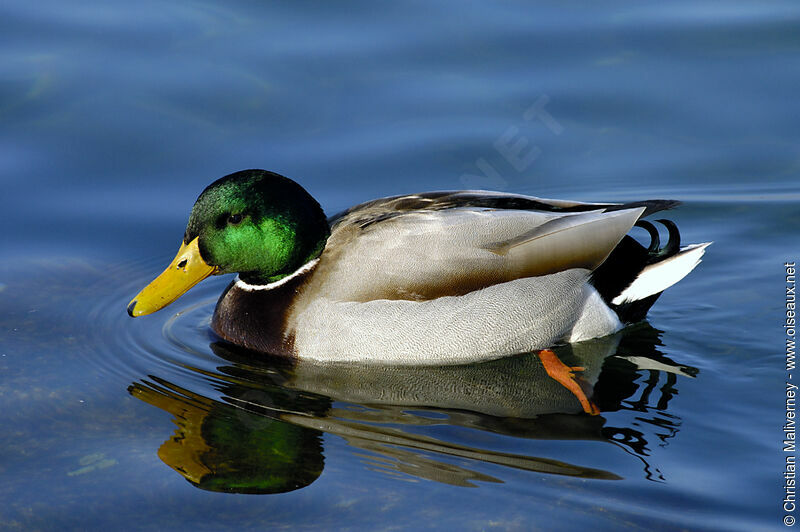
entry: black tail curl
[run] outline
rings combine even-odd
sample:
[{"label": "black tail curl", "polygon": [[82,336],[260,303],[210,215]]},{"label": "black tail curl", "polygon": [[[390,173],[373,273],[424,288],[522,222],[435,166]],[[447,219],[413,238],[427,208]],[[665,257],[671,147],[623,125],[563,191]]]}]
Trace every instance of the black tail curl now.
[{"label": "black tail curl", "polygon": [[660,293],[654,294],[643,299],[616,305],[610,302],[625,290],[638,276],[645,267],[673,256],[679,252],[681,241],[680,233],[675,223],[666,219],[655,220],[666,228],[669,236],[666,244],[662,247],[658,229],[652,222],[645,220],[638,220],[634,226],[645,229],[650,234],[650,245],[646,248],[629,235],[624,237],[601,266],[593,272],[591,282],[604,300],[618,315],[623,323],[631,323],[643,320],[649,309],[659,297]]}]

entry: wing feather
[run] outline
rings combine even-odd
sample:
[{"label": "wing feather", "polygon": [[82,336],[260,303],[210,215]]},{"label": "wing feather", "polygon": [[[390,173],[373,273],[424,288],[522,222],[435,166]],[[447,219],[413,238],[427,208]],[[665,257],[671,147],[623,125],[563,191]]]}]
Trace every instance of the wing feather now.
[{"label": "wing feather", "polygon": [[594,269],[603,261],[646,209],[645,205],[624,210],[620,204],[593,204],[560,200],[547,200],[521,195],[468,191],[464,192],[437,192],[380,199],[357,206],[331,219],[332,233],[314,276],[319,295],[342,301],[368,301],[376,299],[424,300],[445,296],[460,295],[495,284],[525,277],[549,274],[572,268]]},{"label": "wing feather", "polygon": [[496,243],[489,247],[492,252],[505,257],[514,268],[528,275],[542,275],[572,268],[582,268],[593,270],[601,264],[641,216],[646,208],[641,207],[610,212],[596,211],[561,217],[549,221],[505,242]]}]

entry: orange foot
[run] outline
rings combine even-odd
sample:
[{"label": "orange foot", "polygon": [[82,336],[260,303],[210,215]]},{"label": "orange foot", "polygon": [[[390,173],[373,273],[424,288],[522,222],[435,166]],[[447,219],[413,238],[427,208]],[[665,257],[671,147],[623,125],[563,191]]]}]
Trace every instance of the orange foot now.
[{"label": "orange foot", "polygon": [[569,367],[562,362],[553,351],[545,349],[538,352],[539,357],[548,375],[564,386],[572,393],[576,396],[585,412],[592,415],[596,415],[600,413],[599,409],[588,399],[578,380],[574,373],[582,371],[586,368],[580,367]]}]

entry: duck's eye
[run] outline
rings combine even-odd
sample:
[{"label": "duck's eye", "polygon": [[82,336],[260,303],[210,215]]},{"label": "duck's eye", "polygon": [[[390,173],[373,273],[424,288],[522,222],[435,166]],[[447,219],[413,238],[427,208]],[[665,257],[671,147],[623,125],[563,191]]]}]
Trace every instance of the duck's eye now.
[{"label": "duck's eye", "polygon": [[235,214],[230,214],[226,222],[230,225],[238,225],[243,220],[243,216],[240,212]]}]

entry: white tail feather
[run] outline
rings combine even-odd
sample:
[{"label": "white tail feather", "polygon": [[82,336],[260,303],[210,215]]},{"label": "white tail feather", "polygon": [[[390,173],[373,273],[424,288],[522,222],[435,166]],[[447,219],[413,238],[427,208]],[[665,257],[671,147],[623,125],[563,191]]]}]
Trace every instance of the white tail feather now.
[{"label": "white tail feather", "polygon": [[640,300],[663,291],[682,279],[699,264],[707,246],[711,244],[712,243],[694,244],[684,247],[676,254],[662,261],[646,266],[628,287],[612,300],[612,304],[617,305]]}]

